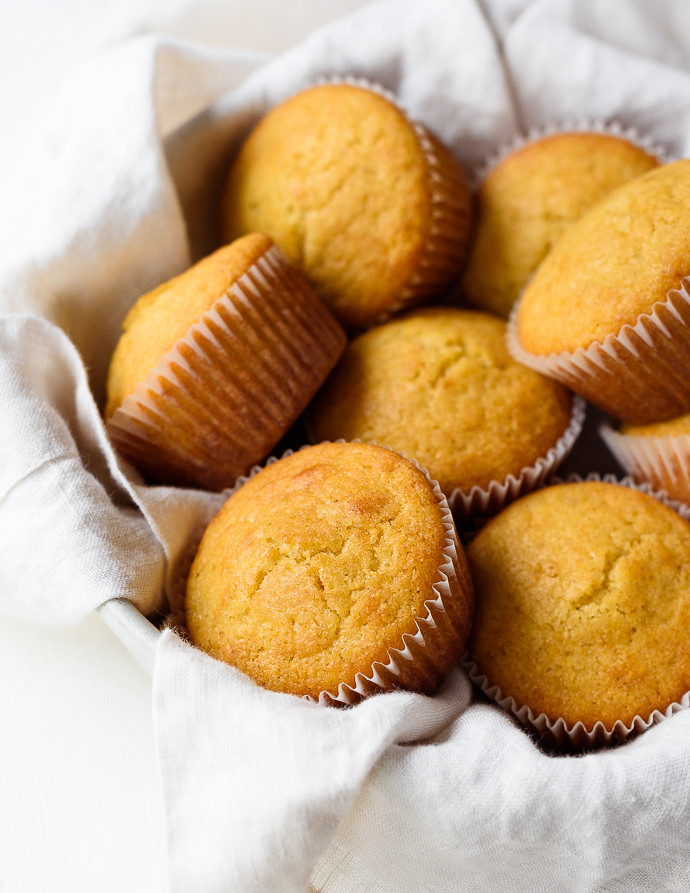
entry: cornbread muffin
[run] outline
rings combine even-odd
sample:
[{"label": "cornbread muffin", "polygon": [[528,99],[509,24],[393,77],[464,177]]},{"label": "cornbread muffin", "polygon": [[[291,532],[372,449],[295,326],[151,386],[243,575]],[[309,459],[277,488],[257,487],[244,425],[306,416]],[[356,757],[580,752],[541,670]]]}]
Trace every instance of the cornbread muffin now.
[{"label": "cornbread muffin", "polygon": [[522,288],[567,228],[594,204],[618,186],[658,165],[658,159],[623,137],[599,132],[564,132],[547,136],[525,144],[502,159],[488,174],[481,184],[476,198],[477,220],[474,238],[463,279],[463,290],[468,302],[475,307],[507,317]]},{"label": "cornbread muffin", "polygon": [[339,320],[349,329],[363,329],[404,307],[422,302],[441,292],[459,273],[467,241],[471,205],[464,172],[447,149],[422,127],[409,121],[393,103],[375,90],[353,83],[332,83],[309,88],[271,110],[256,126],[232,163],[222,201],[221,228],[227,241],[254,229],[270,234],[292,263],[299,267]]},{"label": "cornbread muffin", "polygon": [[187,624],[193,643],[214,656],[232,664],[269,689],[317,698],[323,693],[347,702],[380,689],[401,687],[430,692],[458,660],[469,632],[473,590],[445,500],[423,472],[399,454],[370,444],[337,443],[308,447],[268,465],[232,494],[205,533],[189,575],[186,602]]},{"label": "cornbread muffin", "polygon": [[609,729],[619,720],[628,726],[636,716],[647,717],[656,709],[663,710],[690,689],[690,647],[686,636],[690,615],[690,524],[650,495],[615,484],[591,481],[547,487],[518,500],[487,524],[467,549],[476,592],[477,611],[469,645],[470,654],[490,684],[537,714],[544,713],[553,721],[561,718],[571,726],[580,721],[589,730],[599,721]]},{"label": "cornbread muffin", "polygon": [[682,279],[690,273],[690,219],[686,213],[690,196],[690,160],[681,160],[655,169],[618,188],[581,217],[567,231],[540,266],[524,292],[517,310],[515,336],[510,349],[519,360],[555,377],[615,417],[638,424],[660,421],[690,411],[690,389],[687,384],[690,367],[690,297],[680,289]]},{"label": "cornbread muffin", "polygon": [[108,374],[106,415],[110,436],[120,452],[157,480],[220,489],[228,486],[268,453],[307,404],[336,361],[346,342],[344,331],[300,275],[285,260],[266,235],[251,234],[207,256],[190,269],[139,298],[124,321],[124,331],[114,353]]},{"label": "cornbread muffin", "polygon": [[510,475],[519,476],[522,469],[532,465],[552,448],[570,425],[572,399],[568,390],[511,359],[505,345],[505,323],[492,315],[449,307],[420,308],[372,329],[350,342],[340,361],[310,407],[307,422],[310,440],[358,439],[383,443],[405,453],[426,467],[453,504],[458,490],[467,495],[474,487],[486,489],[492,481],[502,482]]},{"label": "cornbread muffin", "polygon": [[622,425],[618,432],[608,426],[602,426],[600,433],[610,450],[624,469],[639,482],[649,483],[654,489],[663,490],[672,498],[690,503],[690,413],[667,421],[646,425]]}]

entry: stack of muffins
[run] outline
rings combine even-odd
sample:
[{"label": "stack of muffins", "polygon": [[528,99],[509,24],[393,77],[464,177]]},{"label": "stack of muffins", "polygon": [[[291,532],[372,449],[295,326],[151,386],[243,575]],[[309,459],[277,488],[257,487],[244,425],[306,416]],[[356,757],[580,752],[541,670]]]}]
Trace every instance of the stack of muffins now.
[{"label": "stack of muffins", "polygon": [[[232,158],[219,208],[223,246],[187,271],[139,299],[128,315],[110,368],[106,418],[115,447],[153,481],[229,491],[227,501],[202,538],[186,582],[185,631],[193,643],[269,688],[329,703],[354,704],[362,697],[400,687],[431,694],[460,659],[483,691],[558,746],[591,746],[620,740],[682,707],[690,689],[690,654],[680,634],[690,609],[690,511],[616,480],[552,484],[552,477],[578,441],[587,400],[612,417],[602,435],[623,466],[684,500],[690,492],[690,300],[682,281],[690,272],[690,230],[681,213],[690,194],[690,160],[661,165],[656,152],[621,131],[592,128],[546,133],[501,151],[483,174],[473,202],[464,172],[451,151],[376,86],[353,80],[311,86],[267,112]],[[650,441],[663,456],[645,473]]]}]

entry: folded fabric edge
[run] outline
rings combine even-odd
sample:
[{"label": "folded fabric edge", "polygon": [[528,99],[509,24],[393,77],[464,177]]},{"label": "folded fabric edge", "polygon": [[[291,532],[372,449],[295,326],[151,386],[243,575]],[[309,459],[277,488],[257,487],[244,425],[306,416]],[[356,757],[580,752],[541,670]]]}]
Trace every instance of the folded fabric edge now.
[{"label": "folded fabric edge", "polygon": [[128,599],[118,598],[106,602],[97,608],[97,612],[105,623],[122,643],[127,647],[137,662],[149,676],[153,676],[156,649],[161,633]]}]

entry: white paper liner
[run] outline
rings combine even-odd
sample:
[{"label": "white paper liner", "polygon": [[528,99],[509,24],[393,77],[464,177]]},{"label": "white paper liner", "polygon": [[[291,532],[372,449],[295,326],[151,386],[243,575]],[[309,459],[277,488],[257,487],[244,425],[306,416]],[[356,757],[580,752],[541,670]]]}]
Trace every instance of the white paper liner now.
[{"label": "white paper liner", "polygon": [[106,424],[114,445],[141,469],[171,483],[197,484],[214,490],[226,487],[271,450],[305,407],[337,361],[347,341],[344,331],[296,270],[291,267],[274,245],[248,269],[125,399]]},{"label": "white paper liner", "polygon": [[475,485],[467,494],[460,488],[454,489],[448,498],[449,506],[456,518],[469,519],[473,517],[494,514],[518,497],[545,483],[569,454],[583,427],[586,413],[586,402],[580,397],[574,394],[570,421],[564,432],[556,443],[543,456],[538,458],[533,465],[523,467],[517,475],[509,474],[504,481],[493,480],[485,489]]},{"label": "white paper liner", "polygon": [[643,424],[666,420],[690,412],[690,292],[690,276],[680,281],[679,287],[668,292],[665,299],[654,304],[649,313],[641,314],[634,325],[624,325],[617,334],[608,335],[602,342],[593,342],[586,348],[545,355],[535,355],[524,349],[519,338],[517,321],[521,300],[517,301],[508,320],[507,341],[509,351],[515,359],[541,373],[557,380],[616,418],[636,424]]},{"label": "white paper liner", "polygon": [[313,86],[345,84],[377,93],[392,104],[406,117],[414,132],[427,164],[430,190],[431,218],[426,245],[419,259],[417,269],[387,309],[372,321],[372,325],[381,324],[403,310],[416,306],[443,292],[459,274],[466,250],[470,233],[472,212],[469,184],[466,172],[448,149],[421,124],[411,119],[405,109],[393,93],[380,85],[364,78],[335,76],[319,78]]},{"label": "white paper liner", "polygon": [[[655,709],[646,717],[637,715],[627,724],[619,720],[609,728],[602,722],[597,722],[589,729],[582,721],[572,724],[559,717],[554,719],[543,712],[539,714],[505,694],[482,673],[467,650],[460,662],[474,684],[482,691],[484,695],[514,717],[524,727],[533,731],[543,745],[560,750],[582,751],[624,742],[678,712],[690,706],[690,691],[684,693],[679,700],[671,703],[662,709]],[[554,481],[554,486],[564,483],[588,481],[599,481],[627,487],[650,495],[675,511],[686,520],[690,522],[690,507],[678,501],[669,499],[665,493],[654,490],[646,484],[639,484],[629,477],[618,478],[613,475],[602,475],[591,473],[584,477],[576,474],[568,475],[567,479]]]},{"label": "white paper liner", "polygon": [[[322,691],[316,699],[305,695],[306,700],[315,701],[322,705],[346,706],[356,704],[363,698],[376,693],[400,688],[431,692],[452,667],[443,667],[441,672],[438,665],[437,653],[448,654],[449,650],[460,657],[469,631],[469,623],[463,632],[462,626],[474,607],[473,588],[467,559],[458,539],[453,518],[446,499],[439,486],[415,460],[405,457],[424,474],[431,484],[440,509],[445,532],[445,546],[437,580],[432,587],[432,595],[424,603],[426,613],[415,621],[416,633],[402,635],[400,647],[387,649],[387,662],[374,662],[367,672],[356,673],[354,687],[342,682],[335,691]],[[187,638],[184,616],[184,597],[187,576],[181,576],[179,583],[173,589],[169,622]],[[255,466],[249,473],[238,478],[236,484],[225,494],[228,498],[264,468],[293,454],[295,450],[289,449],[280,456],[271,456],[260,466]],[[191,561],[179,563],[185,575],[190,571]],[[315,446],[310,444],[299,448],[305,450]],[[346,443],[343,439],[334,443]]]},{"label": "white paper liner", "polygon": [[596,119],[578,118],[580,119],[568,119],[541,127],[533,127],[525,134],[521,134],[494,150],[472,174],[471,179],[473,190],[477,189],[490,173],[510,155],[531,144],[546,138],[562,134],[576,133],[580,134],[593,133],[617,137],[626,140],[638,148],[656,158],[661,165],[674,160],[669,154],[667,149],[647,135],[640,133],[635,127],[625,126],[621,122]]},{"label": "white paper liner", "polygon": [[666,435],[659,437],[627,434],[617,431],[608,424],[604,423],[598,429],[600,435],[615,458],[625,471],[639,483],[647,483],[654,488],[664,492],[674,499],[690,504],[690,434]]}]

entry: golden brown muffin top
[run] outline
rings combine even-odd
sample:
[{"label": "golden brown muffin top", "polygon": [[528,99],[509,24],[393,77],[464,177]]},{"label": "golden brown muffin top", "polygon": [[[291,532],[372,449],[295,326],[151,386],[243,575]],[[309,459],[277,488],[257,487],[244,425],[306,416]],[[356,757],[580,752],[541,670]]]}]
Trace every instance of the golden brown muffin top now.
[{"label": "golden brown muffin top", "polygon": [[655,169],[621,186],[593,207],[570,227],[540,266],[523,294],[517,316],[519,337],[525,350],[538,355],[573,351],[617,334],[624,325],[634,325],[641,314],[650,312],[655,302],[664,300],[668,291],[678,287],[682,278],[690,273],[690,217],[687,212],[690,195],[690,160],[684,159]]},{"label": "golden brown muffin top", "polygon": [[690,414],[686,414],[661,422],[642,425],[623,424],[620,429],[622,434],[633,436],[646,437],[658,437],[688,435],[690,434]]},{"label": "golden brown muffin top", "polygon": [[123,332],[112,358],[108,376],[106,415],[108,419],[122,402],[187,332],[273,244],[268,237],[258,233],[253,233],[219,249],[179,275],[140,297],[129,311],[123,323]]},{"label": "golden brown muffin top", "polygon": [[426,615],[425,600],[436,597],[431,587],[438,581],[445,547],[445,530],[437,497],[426,476],[399,454],[369,444],[343,444],[312,446],[267,466],[230,497],[205,533],[187,583],[187,624],[193,641],[204,650],[237,667],[269,689],[317,697],[322,690],[335,691],[340,683],[354,685],[356,672],[370,673],[373,660],[387,661],[386,649],[402,646],[402,634],[416,632],[415,618]]},{"label": "golden brown muffin top", "polygon": [[503,159],[489,173],[480,186],[477,197],[477,227],[463,281],[464,294],[472,305],[507,317],[522,288],[567,228],[595,203],[617,187],[658,165],[657,158],[623,138],[595,132],[572,132],[555,134],[526,144]]},{"label": "golden brown muffin top", "polygon": [[581,721],[589,728],[599,719],[609,728],[618,719],[629,724],[637,713],[645,718],[656,708],[663,710],[690,688],[690,648],[686,639],[690,613],[690,524],[648,495],[615,484],[586,482],[548,487],[518,500],[489,522],[467,549],[476,590],[477,610],[469,646],[473,658],[491,683],[537,714],[543,711],[553,720],[561,716],[570,724]]},{"label": "golden brown muffin top", "polygon": [[390,101],[374,91],[349,84],[329,84],[306,89],[269,111],[248,137],[232,165],[223,200],[222,227],[228,240],[253,230],[267,232],[306,277],[344,325],[363,328],[388,308],[415,270],[428,236],[431,219],[430,189],[426,159],[410,122]]},{"label": "golden brown muffin top", "polygon": [[310,412],[309,431],[312,441],[336,438],[370,440],[392,447],[419,461],[449,496],[456,487],[468,492],[475,485],[485,489],[492,480],[503,481],[509,473],[516,474],[548,451],[562,436],[570,421],[571,397],[568,390],[511,359],[505,345],[505,322],[488,314],[454,308],[433,307],[414,311],[366,332],[350,342],[338,365],[319,393]]}]

